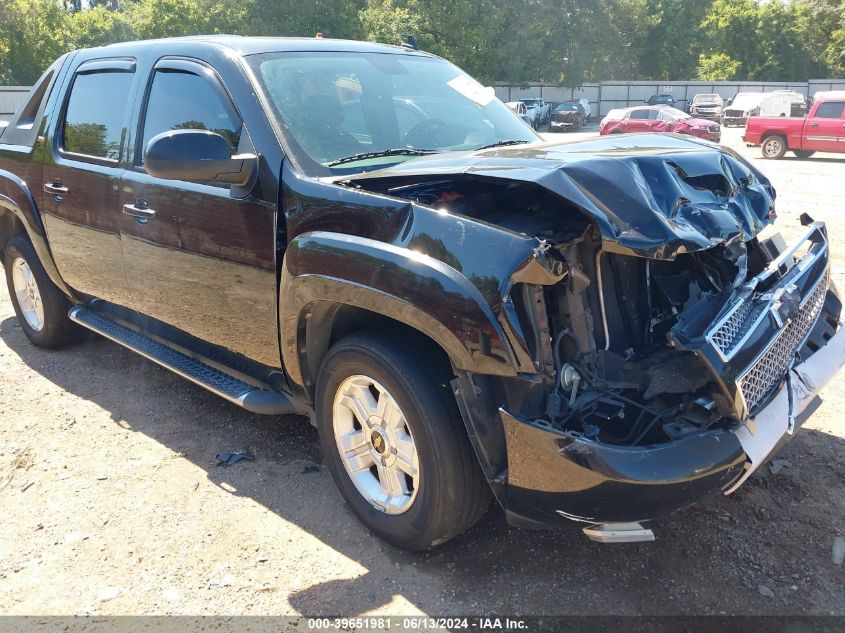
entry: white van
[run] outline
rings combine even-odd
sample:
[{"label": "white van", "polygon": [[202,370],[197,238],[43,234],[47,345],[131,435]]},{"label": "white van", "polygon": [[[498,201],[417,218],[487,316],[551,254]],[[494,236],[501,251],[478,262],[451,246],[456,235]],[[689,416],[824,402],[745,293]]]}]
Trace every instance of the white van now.
[{"label": "white van", "polygon": [[730,104],[725,106],[722,111],[722,125],[726,126],[735,125],[744,125],[748,117],[753,116],[776,117],[788,117],[791,113],[792,105],[790,96],[781,91],[771,93],[738,93]]}]

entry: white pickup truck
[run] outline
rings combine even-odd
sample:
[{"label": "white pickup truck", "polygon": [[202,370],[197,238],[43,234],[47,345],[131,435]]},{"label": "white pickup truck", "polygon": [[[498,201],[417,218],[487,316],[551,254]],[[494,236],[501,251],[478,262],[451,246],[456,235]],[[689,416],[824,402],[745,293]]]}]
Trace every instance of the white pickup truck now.
[{"label": "white pickup truck", "polygon": [[528,115],[531,120],[532,127],[537,128],[541,125],[549,120],[551,116],[551,105],[547,103],[541,98],[528,98],[519,100],[526,105]]}]

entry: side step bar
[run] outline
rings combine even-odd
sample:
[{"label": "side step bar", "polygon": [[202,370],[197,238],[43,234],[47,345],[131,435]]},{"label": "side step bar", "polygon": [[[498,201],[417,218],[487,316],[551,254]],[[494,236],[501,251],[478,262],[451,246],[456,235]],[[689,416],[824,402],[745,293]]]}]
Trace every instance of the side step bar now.
[{"label": "side step bar", "polygon": [[655,537],[651,529],[643,527],[640,523],[633,522],[631,523],[611,523],[599,524],[583,528],[584,534],[591,540],[602,543],[614,543],[645,542],[654,541]]},{"label": "side step bar", "polygon": [[276,415],[294,413],[294,409],[290,401],[281,393],[258,388],[230,375],[111,320],[83,305],[76,305],[70,309],[68,315],[71,320],[129,349],[202,387],[251,412]]}]

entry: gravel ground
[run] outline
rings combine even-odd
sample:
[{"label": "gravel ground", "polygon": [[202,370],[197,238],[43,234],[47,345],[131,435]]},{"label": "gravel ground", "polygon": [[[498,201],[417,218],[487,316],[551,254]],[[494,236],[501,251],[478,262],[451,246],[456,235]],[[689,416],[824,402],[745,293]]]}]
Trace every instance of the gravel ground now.
[{"label": "gravel ground", "polygon": [[[316,433],[302,417],[269,418],[248,414],[117,346],[94,336],[80,346],[57,352],[39,350],[27,343],[3,289],[0,295],[0,513],[7,518],[0,541],[0,612],[7,614],[523,614],[845,614],[845,568],[832,562],[833,538],[845,535],[845,423],[836,412],[845,409],[845,373],[823,392],[826,402],[780,456],[792,464],[776,473],[764,466],[734,497],[715,497],[654,524],[656,543],[605,546],[589,542],[576,528],[536,533],[509,528],[495,506],[471,532],[428,554],[410,554],[388,547],[363,529],[344,505],[320,459]],[[835,275],[842,287],[845,230],[840,217],[845,201],[845,156],[816,156],[809,160],[761,161],[757,151],[741,147],[738,130],[726,130],[725,140],[760,164],[779,190],[779,228],[788,236],[799,230],[798,215],[805,211],[828,223],[833,239]],[[250,448],[258,459],[226,468],[215,467],[217,452]],[[560,134],[561,140],[585,135]]]}]

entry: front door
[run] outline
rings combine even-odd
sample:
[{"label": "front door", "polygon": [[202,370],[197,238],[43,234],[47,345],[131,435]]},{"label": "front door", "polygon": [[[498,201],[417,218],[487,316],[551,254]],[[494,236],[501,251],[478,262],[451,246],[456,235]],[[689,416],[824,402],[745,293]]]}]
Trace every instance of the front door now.
[{"label": "front door", "polygon": [[814,115],[805,122],[805,137],[803,145],[803,149],[807,150],[837,152],[845,151],[845,120],[843,116],[845,109],[845,101],[827,101],[820,104]]},{"label": "front door", "polygon": [[80,65],[72,76],[70,90],[49,133],[48,145],[53,150],[47,154],[40,185],[43,216],[51,250],[61,276],[70,287],[82,295],[103,299],[121,305],[128,304],[127,282],[123,267],[120,237],[119,183],[122,170],[121,159],[134,78],[135,63],[130,60],[91,60]]},{"label": "front door", "polygon": [[657,111],[653,109],[646,108],[643,108],[630,111],[623,130],[627,133],[648,132],[650,130],[652,120],[656,119]]},{"label": "front door", "polygon": [[229,141],[232,154],[253,150],[241,119],[216,73],[209,67],[194,61],[165,58],[157,63],[147,90],[146,105],[139,118],[134,166],[123,174],[120,196],[124,257],[132,300],[138,312],[208,342],[273,367],[280,367],[277,325],[275,259],[275,207],[236,187],[158,179],[145,172],[142,153],[151,138],[162,132],[179,129],[206,129],[219,133]]}]

